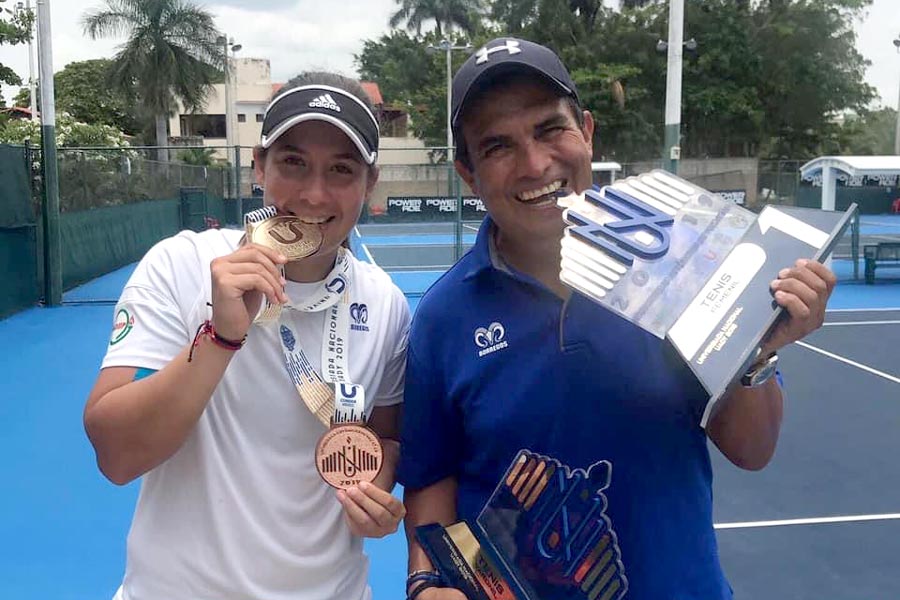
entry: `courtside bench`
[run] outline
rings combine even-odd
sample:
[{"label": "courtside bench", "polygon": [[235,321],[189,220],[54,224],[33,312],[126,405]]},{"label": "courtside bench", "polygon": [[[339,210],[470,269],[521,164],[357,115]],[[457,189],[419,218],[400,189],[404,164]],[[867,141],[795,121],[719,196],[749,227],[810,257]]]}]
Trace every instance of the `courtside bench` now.
[{"label": "courtside bench", "polygon": [[881,242],[877,244],[864,246],[865,273],[865,284],[873,284],[875,279],[875,272],[877,267],[900,267],[900,242]]}]

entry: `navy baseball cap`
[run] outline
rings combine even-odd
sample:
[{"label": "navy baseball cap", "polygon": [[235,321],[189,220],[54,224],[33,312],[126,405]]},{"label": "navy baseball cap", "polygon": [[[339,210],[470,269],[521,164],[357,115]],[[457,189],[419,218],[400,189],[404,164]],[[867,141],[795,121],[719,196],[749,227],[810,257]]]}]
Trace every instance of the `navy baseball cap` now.
[{"label": "navy baseball cap", "polygon": [[468,103],[499,76],[515,72],[538,75],[559,91],[561,95],[570,96],[580,105],[577,89],[569,73],[557,55],[547,47],[525,40],[507,37],[502,37],[490,41],[468,58],[453,78],[452,87],[452,97],[451,126],[455,133],[459,130],[461,117]]},{"label": "navy baseball cap", "polygon": [[376,161],[379,144],[379,126],[376,118],[366,105],[358,98],[345,90],[325,85],[307,85],[290,89],[276,96],[267,107],[263,121],[261,141],[262,147],[269,148],[275,140],[296,124],[310,120],[317,120],[327,122],[339,128],[347,135],[357,148],[367,164],[372,164]]}]

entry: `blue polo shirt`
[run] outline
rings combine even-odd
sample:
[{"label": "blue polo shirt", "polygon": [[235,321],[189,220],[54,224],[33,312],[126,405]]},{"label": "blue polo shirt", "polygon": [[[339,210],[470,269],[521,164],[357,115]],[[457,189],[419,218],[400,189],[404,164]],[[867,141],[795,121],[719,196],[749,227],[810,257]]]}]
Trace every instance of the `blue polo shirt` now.
[{"label": "blue polo shirt", "polygon": [[431,287],[418,306],[410,331],[399,480],[408,490],[421,488],[453,475],[458,481],[457,509],[459,517],[473,522],[520,448],[551,456],[576,469],[604,460],[612,464],[607,514],[617,535],[628,585],[627,600],[726,599],[733,595],[720,569],[712,520],[711,468],[706,436],[699,423],[707,396],[668,343],[658,339],[576,293],[565,302],[533,278],[496,264],[491,250],[492,222],[486,218],[472,250]]}]

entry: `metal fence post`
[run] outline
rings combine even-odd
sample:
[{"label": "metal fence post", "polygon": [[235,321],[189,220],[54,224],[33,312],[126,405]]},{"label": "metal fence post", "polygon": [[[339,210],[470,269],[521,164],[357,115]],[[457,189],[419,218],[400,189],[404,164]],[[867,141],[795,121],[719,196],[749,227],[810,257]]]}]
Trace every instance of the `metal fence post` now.
[{"label": "metal fence post", "polygon": [[236,223],[240,226],[243,222],[243,209],[241,187],[241,154],[240,156],[241,146],[235,146],[233,150],[235,155],[234,158],[234,169],[235,191],[236,197],[235,204],[237,216],[237,220]]}]

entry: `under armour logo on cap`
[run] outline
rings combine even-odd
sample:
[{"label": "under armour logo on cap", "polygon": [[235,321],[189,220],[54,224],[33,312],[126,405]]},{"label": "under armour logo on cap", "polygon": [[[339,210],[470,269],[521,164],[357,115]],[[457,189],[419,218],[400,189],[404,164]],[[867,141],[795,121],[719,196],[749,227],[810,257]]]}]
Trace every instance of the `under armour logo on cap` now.
[{"label": "under armour logo on cap", "polygon": [[521,52],[520,44],[518,40],[506,40],[503,45],[497,46],[490,48],[486,46],[476,52],[476,64],[482,64],[488,61],[492,53],[506,50],[511,55],[517,54]]},{"label": "under armour logo on cap", "polygon": [[457,133],[456,138],[460,140],[459,127],[459,119],[466,105],[492,82],[495,77],[501,77],[517,71],[529,75],[537,75],[537,80],[547,83],[553,90],[562,95],[571,97],[578,103],[578,96],[575,85],[568,71],[559,58],[551,49],[527,40],[504,37],[491,40],[466,60],[453,78],[451,100],[451,126]]}]

